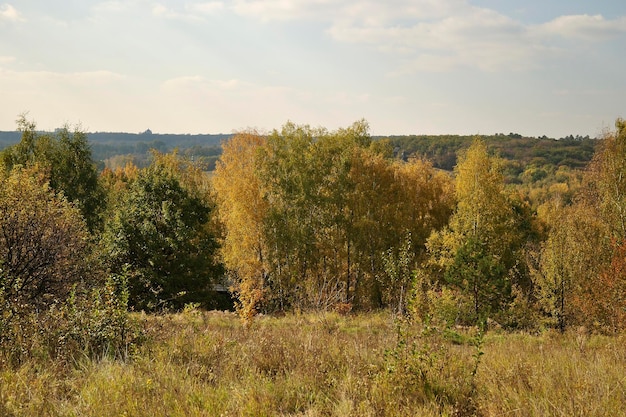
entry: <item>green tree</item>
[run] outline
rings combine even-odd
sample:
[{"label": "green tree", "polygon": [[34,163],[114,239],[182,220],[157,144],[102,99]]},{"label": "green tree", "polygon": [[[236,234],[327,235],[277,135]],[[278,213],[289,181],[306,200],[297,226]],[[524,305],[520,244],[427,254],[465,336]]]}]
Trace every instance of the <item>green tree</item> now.
[{"label": "green tree", "polygon": [[472,320],[483,319],[501,310],[509,300],[511,292],[511,271],[517,260],[518,250],[522,245],[524,239],[520,234],[520,216],[513,209],[513,204],[505,192],[500,160],[489,155],[485,143],[477,138],[460,160],[455,169],[455,190],[458,203],[455,211],[450,219],[449,228],[430,237],[428,245],[434,261],[443,269],[445,282],[461,289],[472,301],[474,308]]},{"label": "green tree", "polygon": [[129,282],[130,292],[129,304],[134,308],[152,310],[164,307],[180,308],[187,302],[208,303],[211,286],[222,273],[221,265],[214,259],[218,246],[211,221],[212,203],[201,197],[198,190],[191,186],[197,173],[193,175],[186,171],[177,172],[181,165],[176,166],[167,156],[160,159],[157,153],[152,164],[139,172],[137,178],[130,183],[127,192],[122,195],[113,210],[113,216],[106,222],[102,240],[112,272],[118,274],[127,269],[133,274]]},{"label": "green tree", "polygon": [[285,309],[293,307],[324,309],[348,305],[364,308],[389,304],[404,305],[392,294],[398,288],[408,292],[408,284],[386,274],[383,258],[390,249],[394,256],[405,243],[405,236],[410,235],[411,260],[423,256],[425,241],[431,230],[447,223],[453,200],[449,178],[424,161],[394,162],[387,142],[373,142],[369,136],[367,122],[359,121],[348,127],[334,131],[289,123],[264,138],[252,133],[242,133],[226,143],[213,180],[225,233],[222,255],[233,276],[240,303],[240,310],[247,318],[258,308]]},{"label": "green tree", "polygon": [[295,302],[305,306],[325,308],[350,299],[353,270],[351,254],[350,217],[346,209],[347,199],[351,185],[349,176],[352,148],[370,145],[366,122],[360,121],[347,128],[333,132],[287,123],[280,132],[275,130],[268,138],[260,153],[259,172],[269,205],[265,226],[272,272],[269,281],[280,308]]},{"label": "green tree", "polygon": [[57,192],[62,192],[68,200],[78,207],[89,228],[92,232],[101,230],[101,213],[105,205],[104,198],[104,192],[98,181],[98,172],[92,156],[86,133],[77,127],[72,132],[68,126],[57,130],[54,134],[37,132],[35,123],[27,120],[25,115],[21,115],[17,120],[18,128],[23,134],[20,142],[2,151],[0,158],[4,166],[10,170],[14,167],[21,166],[25,167],[37,164],[46,171],[50,186]]}]

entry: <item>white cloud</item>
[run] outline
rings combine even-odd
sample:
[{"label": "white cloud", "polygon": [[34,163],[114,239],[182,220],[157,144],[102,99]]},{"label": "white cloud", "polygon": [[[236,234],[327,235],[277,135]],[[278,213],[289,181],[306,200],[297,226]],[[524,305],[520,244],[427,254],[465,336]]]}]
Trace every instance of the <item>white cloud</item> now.
[{"label": "white cloud", "polygon": [[21,17],[21,13],[10,4],[2,4],[0,7],[0,20],[17,21],[21,21],[25,20]]},{"label": "white cloud", "polygon": [[96,4],[93,8],[95,12],[122,12],[128,10],[129,4],[128,0],[126,2],[115,0],[110,0],[108,1],[100,2]]},{"label": "white cloud", "polygon": [[168,7],[162,4],[155,4],[152,9],[153,15],[164,18],[191,21],[202,21],[208,15],[213,15],[224,10],[224,3],[220,1],[210,1],[208,2],[204,2],[184,4],[184,6],[179,8],[172,7]]},{"label": "white cloud", "polygon": [[317,21],[326,26],[326,31],[332,39],[344,43],[365,44],[400,60],[401,64],[391,74],[402,74],[424,70],[431,71],[452,70],[456,68],[474,68],[485,71],[496,71],[504,69],[526,69],[542,67],[546,61],[558,56],[561,46],[554,36],[559,36],[559,40],[574,41],[579,39],[600,40],[626,32],[626,17],[608,20],[600,16],[562,16],[544,24],[534,25],[526,24],[491,9],[473,6],[468,0],[391,0],[383,2],[376,0],[233,0],[230,5],[236,13],[264,21],[307,20]]},{"label": "white cloud", "polygon": [[222,11],[225,7],[223,2],[219,1],[209,1],[211,2],[196,3],[184,6],[186,9],[192,12],[203,14],[213,14]]},{"label": "white cloud", "polygon": [[195,14],[186,12],[185,10],[179,12],[179,11],[167,7],[162,4],[155,4],[152,9],[152,14],[158,17],[170,19],[191,20],[201,20],[201,17]]},{"label": "white cloud", "polygon": [[0,64],[8,64],[16,61],[16,58],[12,56],[0,56]]},{"label": "white cloud", "polygon": [[396,24],[374,25],[361,24],[357,26],[350,22],[346,25],[341,22],[332,26],[328,31],[334,39],[345,42],[369,44],[384,52],[402,56],[406,63],[392,73],[396,75],[420,71],[445,71],[460,67],[471,67],[489,71],[512,67],[528,67],[530,60],[544,49],[540,43],[533,39],[528,29],[519,23],[505,16],[488,9],[476,8],[465,8],[463,15],[452,15],[434,20],[414,21],[404,26]]},{"label": "white cloud", "polygon": [[372,0],[232,0],[232,9],[239,14],[258,18],[265,21],[303,19],[328,21],[347,20],[377,24],[410,18],[429,19],[444,16],[456,9],[463,9],[467,7],[465,0],[390,0],[386,1]]},{"label": "white cloud", "polygon": [[596,40],[601,40],[613,37],[622,34],[626,34],[626,16],[611,20],[607,20],[601,15],[573,15],[569,16],[561,16],[538,27],[537,31],[561,36],[565,38],[575,39]]},{"label": "white cloud", "polygon": [[307,16],[312,17],[318,13],[314,13],[316,6],[322,6],[328,1],[320,0],[307,0],[299,2],[291,0],[233,0],[232,5],[233,10],[239,14],[258,18],[265,21],[272,20],[288,20],[301,18]]}]

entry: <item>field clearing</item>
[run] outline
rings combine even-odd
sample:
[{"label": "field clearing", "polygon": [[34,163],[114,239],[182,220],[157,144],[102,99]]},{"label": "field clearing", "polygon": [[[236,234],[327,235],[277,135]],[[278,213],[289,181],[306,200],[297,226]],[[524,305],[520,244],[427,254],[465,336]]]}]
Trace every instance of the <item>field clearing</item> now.
[{"label": "field clearing", "polygon": [[[459,401],[440,401],[438,397],[426,394],[422,379],[397,366],[394,377],[390,378],[390,355],[398,345],[398,325],[387,312],[348,316],[326,313],[263,317],[246,327],[232,313],[189,311],[183,313],[158,316],[137,315],[138,324],[145,329],[146,340],[127,361],[81,358],[70,364],[33,359],[16,368],[0,369],[0,416],[405,416],[409,415],[558,416],[626,416],[626,336],[606,337],[574,331],[562,334],[550,331],[537,335],[517,333],[489,332],[484,336],[479,363],[474,377],[470,408]],[[438,361],[427,353],[419,368],[440,366],[437,376],[448,372],[447,363],[472,359],[476,349],[459,331],[458,338],[449,338],[447,349],[451,356]],[[451,374],[437,381],[451,385]],[[445,392],[456,392],[453,386],[444,387]]]}]

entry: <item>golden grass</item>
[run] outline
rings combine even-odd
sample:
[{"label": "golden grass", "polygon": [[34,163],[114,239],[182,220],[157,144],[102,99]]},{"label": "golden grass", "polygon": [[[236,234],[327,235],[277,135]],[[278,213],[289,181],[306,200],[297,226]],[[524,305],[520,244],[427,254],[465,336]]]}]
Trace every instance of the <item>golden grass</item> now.
[{"label": "golden grass", "polygon": [[532,336],[516,334],[491,336],[486,344],[486,352],[477,375],[477,383],[480,388],[478,400],[486,415],[531,416],[626,416],[626,340],[625,336],[617,337],[589,336],[584,333],[571,331],[563,335],[549,332],[541,336]]},{"label": "golden grass", "polygon": [[[396,347],[396,326],[388,314],[381,313],[343,317],[333,313],[262,317],[245,328],[233,314],[213,312],[187,312],[181,314],[139,317],[149,339],[129,361],[77,359],[71,367],[44,361],[24,363],[18,369],[0,369],[0,416],[370,416],[425,416],[454,415],[455,407],[449,404],[439,405],[391,383],[395,379],[385,378],[385,352]],[[573,332],[563,335],[548,332],[540,336],[488,333],[483,348],[484,353],[476,377],[475,405],[478,413],[487,416],[626,416],[626,339],[622,337],[598,337]],[[460,344],[449,351],[471,356],[473,347]]]}]

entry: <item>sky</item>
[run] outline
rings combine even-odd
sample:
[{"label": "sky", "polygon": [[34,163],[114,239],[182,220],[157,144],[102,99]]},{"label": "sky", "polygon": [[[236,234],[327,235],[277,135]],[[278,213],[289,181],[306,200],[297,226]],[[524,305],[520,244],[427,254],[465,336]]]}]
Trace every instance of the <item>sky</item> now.
[{"label": "sky", "polygon": [[626,2],[619,0],[285,0],[13,0],[0,3],[0,130],[15,130],[18,116],[24,113],[44,131],[66,125],[79,125],[85,131],[179,133],[229,133],[252,128],[264,132],[279,129],[286,121],[334,130],[365,118],[373,135],[518,133],[530,136],[562,137],[571,134],[598,136],[614,127],[615,118],[626,116]]}]

